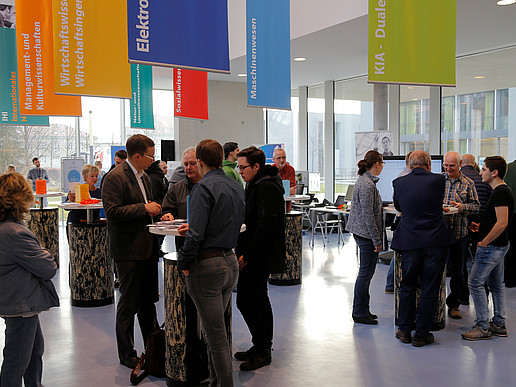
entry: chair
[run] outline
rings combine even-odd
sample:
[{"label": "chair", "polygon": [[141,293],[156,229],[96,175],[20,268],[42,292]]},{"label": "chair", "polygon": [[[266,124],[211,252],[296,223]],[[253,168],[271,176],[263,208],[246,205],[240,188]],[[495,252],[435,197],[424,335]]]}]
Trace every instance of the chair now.
[{"label": "chair", "polygon": [[[312,231],[311,246],[314,247],[314,241],[315,233],[319,227],[319,229],[323,238],[323,244],[325,247],[330,235],[333,231],[336,226],[337,227],[338,237],[338,244],[345,242],[344,241],[342,229],[343,226],[342,213],[338,212],[336,208],[320,207],[318,208],[312,208],[311,211],[315,213],[315,220],[311,223],[313,224]],[[336,219],[331,218],[332,215],[337,215]],[[335,203],[335,204],[339,201],[340,195]],[[331,227],[329,233],[328,232],[328,227]],[[324,200],[329,204],[332,204],[326,200]]]}]

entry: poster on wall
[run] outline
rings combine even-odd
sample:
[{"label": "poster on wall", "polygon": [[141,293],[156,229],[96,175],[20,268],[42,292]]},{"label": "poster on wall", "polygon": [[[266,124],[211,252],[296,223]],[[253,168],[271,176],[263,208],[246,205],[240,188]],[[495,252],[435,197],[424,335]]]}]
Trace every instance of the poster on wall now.
[{"label": "poster on wall", "polygon": [[403,0],[392,1],[384,0],[370,0],[368,16],[368,82],[373,83],[382,83],[455,86],[456,28],[457,0],[443,0],[425,1]]},{"label": "poster on wall", "polygon": [[364,158],[365,154],[370,150],[375,150],[379,152],[383,156],[392,156],[393,154],[392,148],[393,144],[393,131],[378,131],[374,132],[355,132],[355,139],[356,159],[357,163]]},{"label": "poster on wall", "polygon": [[123,0],[127,2],[127,23],[126,32],[128,42],[129,62],[152,65],[224,73],[230,73],[229,58],[228,23],[227,0],[213,0],[209,1],[201,0],[155,0],[151,1],[129,0]]},{"label": "poster on wall", "polygon": [[247,0],[246,5],[247,53],[247,102],[248,106],[291,110],[290,36],[290,0]]},{"label": "poster on wall", "polygon": [[49,126],[49,116],[30,116],[22,115],[20,111],[20,103],[18,89],[18,74],[16,52],[16,30],[13,28],[0,28],[0,124],[12,125]]},{"label": "poster on wall", "polygon": [[131,83],[132,97],[130,102],[131,128],[154,129],[153,101],[152,90],[153,85],[152,72],[152,66],[149,66],[137,64],[131,64]]},{"label": "poster on wall", "polygon": [[16,29],[16,15],[14,1],[12,1],[12,4],[6,2],[0,4],[0,28],[9,28]]},{"label": "poster on wall", "polygon": [[273,158],[273,154],[275,149],[278,148],[284,149],[285,145],[282,143],[277,143],[275,144],[269,144],[255,145],[256,147],[261,149],[264,151],[266,158],[266,163],[269,164],[274,164]]},{"label": "poster on wall", "polygon": [[67,158],[61,158],[61,172],[62,181],[61,188],[63,192],[73,191],[73,187],[78,183],[82,184],[84,181],[81,171],[83,166],[85,165],[85,160],[81,158],[77,159]]},{"label": "poster on wall", "polygon": [[127,49],[127,37],[126,0],[91,0],[87,1],[79,0],[52,0],[53,23],[54,63],[55,89],[57,94],[127,98],[131,98],[131,75]]},{"label": "poster on wall", "polygon": [[23,75],[19,84],[20,104],[20,110],[21,114],[64,116],[82,116],[80,96],[55,95],[54,83],[53,36],[52,15],[52,0],[16,0],[16,12],[18,16],[17,30],[17,43],[18,73]]}]

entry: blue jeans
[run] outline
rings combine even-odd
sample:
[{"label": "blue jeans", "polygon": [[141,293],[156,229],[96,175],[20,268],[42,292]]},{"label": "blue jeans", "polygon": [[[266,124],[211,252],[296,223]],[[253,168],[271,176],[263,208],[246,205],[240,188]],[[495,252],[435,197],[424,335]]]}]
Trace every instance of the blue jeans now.
[{"label": "blue jeans", "polygon": [[[403,250],[401,254],[401,262],[402,276],[400,285],[398,319],[398,325],[401,330],[406,331],[411,331],[415,328],[417,335],[428,335],[436,313],[440,286],[445,265],[448,247],[442,247],[440,248],[423,248],[411,250]],[[416,306],[416,293],[419,286],[421,291],[418,305]]]},{"label": "blue jeans", "polygon": [[232,253],[224,256],[221,252],[221,256],[209,258],[190,265],[190,274],[186,279],[187,291],[197,308],[200,318],[208,351],[210,378],[210,386],[233,386],[232,362],[225,323],[224,314],[231,299],[232,291],[237,284],[238,276],[238,265],[236,256]]},{"label": "blue jeans", "polygon": [[476,318],[475,322],[484,329],[489,328],[489,315],[487,297],[484,285],[486,279],[492,295],[494,307],[494,313],[493,322],[498,326],[505,325],[505,297],[503,280],[504,276],[504,257],[510,246],[498,246],[490,245],[486,247],[478,246],[476,252],[469,279],[469,284],[470,292],[474,302],[476,314]]},{"label": "blue jeans", "polygon": [[17,387],[22,387],[22,378],[26,387],[37,387],[41,386],[42,372],[43,363],[42,358],[44,350],[44,341],[38,315],[30,317],[4,317],[6,326],[5,333],[5,344],[3,352],[3,361],[0,374],[0,386]]},{"label": "blue jeans", "polygon": [[386,279],[386,283],[385,288],[387,290],[393,290],[394,288],[394,261],[395,263],[394,257],[393,257],[390,262]]},{"label": "blue jeans", "polygon": [[359,256],[360,262],[358,275],[355,283],[352,316],[355,317],[367,317],[370,311],[369,306],[370,296],[369,291],[370,283],[375,271],[378,258],[378,253],[373,252],[375,248],[372,241],[372,240],[353,235],[356,242],[359,247],[360,252]]}]

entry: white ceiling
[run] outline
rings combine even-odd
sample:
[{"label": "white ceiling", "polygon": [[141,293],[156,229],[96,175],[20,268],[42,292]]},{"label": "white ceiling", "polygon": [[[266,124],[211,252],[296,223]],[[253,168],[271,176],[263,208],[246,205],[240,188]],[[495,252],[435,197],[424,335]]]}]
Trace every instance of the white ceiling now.
[{"label": "white ceiling", "polygon": [[[320,84],[327,80],[335,80],[364,77],[363,81],[349,83],[363,86],[367,75],[367,0],[319,0],[316,7],[312,0],[291,0],[291,57],[303,56],[308,59],[304,62],[292,62],[292,89],[302,86]],[[496,0],[457,0],[457,36],[456,45],[457,67],[457,88],[444,90],[443,94],[460,94],[469,92],[516,86],[516,73],[514,69],[516,61],[516,5],[500,7],[496,5]],[[209,74],[209,80],[245,82],[245,78],[237,77],[237,73],[246,73],[245,40],[245,0],[229,0],[231,75]],[[172,70],[154,67],[154,83],[156,88],[170,89]],[[473,79],[478,75],[486,76],[483,80]]]}]

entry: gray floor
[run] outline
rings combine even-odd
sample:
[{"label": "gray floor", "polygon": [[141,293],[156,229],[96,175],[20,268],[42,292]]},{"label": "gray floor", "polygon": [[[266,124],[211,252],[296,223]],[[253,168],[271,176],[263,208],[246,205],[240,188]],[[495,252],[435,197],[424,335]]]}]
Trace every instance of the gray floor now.
[{"label": "gray floor", "polygon": [[[233,362],[235,386],[435,386],[476,386],[513,385],[516,376],[514,351],[516,340],[511,329],[516,318],[516,289],[506,289],[509,337],[480,342],[466,342],[459,335],[474,324],[474,306],[461,307],[464,315],[463,320],[448,320],[445,330],[435,333],[437,343],[420,349],[402,344],[394,338],[393,309],[393,296],[383,293],[387,266],[379,263],[371,287],[371,310],[380,316],[378,326],[353,325],[350,312],[357,266],[354,241],[345,233],[346,244],[338,248],[336,238],[324,249],[318,235],[313,251],[308,245],[309,233],[304,237],[303,262],[303,285],[287,287],[268,286],[275,316],[275,338],[272,364],[254,372],[239,372],[239,362]],[[62,237],[61,250],[62,267],[54,280],[61,299],[61,307],[42,313],[40,317],[46,343],[43,382],[48,387],[71,386],[130,386],[129,378],[130,370],[118,363],[114,335],[115,305],[96,308],[72,308],[69,301],[66,242]],[[250,345],[250,336],[238,311],[234,305],[233,326],[233,351],[248,349]],[[150,377],[143,380],[141,386],[166,386],[165,380]],[[158,319],[163,322],[163,302],[158,303]],[[143,345],[137,332],[137,351],[141,352]],[[173,241],[166,239],[166,247],[173,250]],[[4,331],[4,321],[0,319],[0,332]],[[0,334],[0,347],[4,342],[4,335]]]}]

